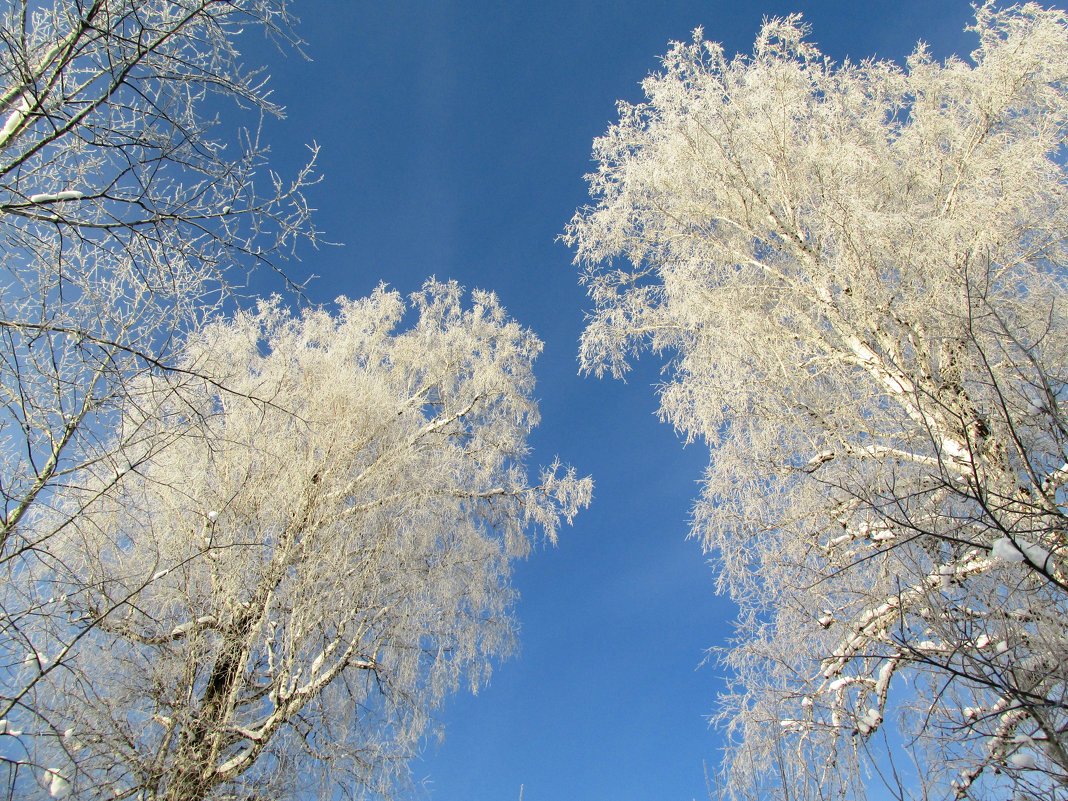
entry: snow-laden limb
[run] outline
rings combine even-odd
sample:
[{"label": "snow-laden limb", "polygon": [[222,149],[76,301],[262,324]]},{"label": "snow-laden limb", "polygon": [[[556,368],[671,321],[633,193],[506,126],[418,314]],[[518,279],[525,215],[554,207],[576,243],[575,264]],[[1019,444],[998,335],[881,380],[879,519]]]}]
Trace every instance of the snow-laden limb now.
[{"label": "snow-laden limb", "polygon": [[[826,679],[831,680],[840,675],[847,665],[859,655],[870,653],[872,648],[880,644],[890,643],[901,624],[918,605],[929,602],[931,590],[942,589],[945,576],[941,568],[937,572],[926,576],[921,584],[899,590],[884,599],[877,605],[856,613],[847,625],[849,632],[835,648],[832,655],[822,660],[820,673]],[[984,573],[991,568],[992,562],[986,555],[973,551],[951,566],[952,577],[959,581]]]},{"label": "snow-laden limb", "polygon": [[[993,765],[1003,763],[1010,752],[1014,755],[1021,752],[1014,750],[1015,734],[1019,727],[1028,717],[1027,712],[1013,699],[1006,697],[998,700],[989,711],[988,715],[997,720],[997,725],[987,744],[987,753],[985,758],[973,767],[963,772],[952,784],[956,799],[968,798],[977,779]],[[1032,756],[1029,765],[1018,764],[1014,766],[1018,769],[1029,769],[1034,767],[1034,760]]]},{"label": "snow-laden limb", "polygon": [[64,190],[59,192],[49,193],[36,193],[29,196],[28,201],[33,204],[41,204],[62,201],[83,199],[84,193],[77,190]]},{"label": "snow-laden limb", "polygon": [[1051,573],[1057,570],[1052,553],[1039,545],[1021,538],[1015,538],[1007,536],[995,540],[991,547],[991,553],[994,558],[1009,563],[1025,563],[1045,573]]},{"label": "snow-laden limb", "polygon": [[[173,626],[168,632],[160,634],[154,633],[148,633],[138,630],[127,620],[121,619],[113,620],[107,615],[101,613],[99,609],[91,609],[90,614],[94,617],[100,617],[99,627],[109,633],[130,641],[139,643],[143,645],[160,645],[185,638],[218,626],[218,621],[214,615],[203,615],[194,620],[190,620]],[[152,580],[156,581],[161,576],[155,575]]]},{"label": "snow-laden limb", "polygon": [[30,110],[32,101],[29,95],[24,93],[18,96],[12,104],[11,110],[6,117],[3,125],[0,129],[0,147],[3,147],[24,123]]},{"label": "snow-laden limb", "polygon": [[[977,7],[973,58],[936,63],[921,45],[904,65],[878,61],[836,64],[806,41],[807,29],[798,16],[766,22],[751,55],[730,57],[696,31],[692,40],[671,46],[660,72],[644,80],[645,102],[620,105],[620,119],[594,145],[595,170],[588,176],[593,203],[576,213],[564,236],[576,249],[593,308],[580,347],[584,371],[623,373],[628,359],[644,350],[667,354],[669,379],[661,394],[661,414],[688,438],[706,440],[712,453],[693,529],[720,562],[719,583],[741,606],[740,636],[725,658],[738,682],[725,699],[724,719],[737,737],[726,764],[735,793],[786,798],[864,797],[864,776],[902,758],[918,764],[918,797],[946,795],[953,776],[985,761],[995,736],[982,719],[964,721],[964,709],[990,709],[998,697],[1017,697],[1031,720],[1050,719],[1051,743],[1068,737],[1068,580],[1062,558],[1068,543],[1068,413],[1068,235],[1063,131],[1068,130],[1068,15],[1030,3],[1001,11],[989,2]],[[1012,768],[1028,793],[1046,801],[1058,794],[1068,758],[1054,747],[1049,758]],[[1003,798],[1001,779],[987,778],[970,786],[973,798]],[[889,664],[904,690],[879,682]]]}]

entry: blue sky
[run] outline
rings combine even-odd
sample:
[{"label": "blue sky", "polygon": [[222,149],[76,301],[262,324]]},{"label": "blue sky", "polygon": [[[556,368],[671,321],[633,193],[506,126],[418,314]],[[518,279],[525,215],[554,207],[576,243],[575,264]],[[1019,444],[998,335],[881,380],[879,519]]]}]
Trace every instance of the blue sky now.
[{"label": "blue sky", "polygon": [[306,253],[295,275],[317,274],[307,294],[317,302],[365,294],[381,281],[410,293],[430,274],[497,291],[509,312],[547,343],[538,371],[543,423],[532,439],[535,465],[559,455],[596,479],[595,503],[553,548],[543,547],[516,569],[522,651],[499,667],[486,690],[454,698],[439,715],[446,736],[412,766],[422,796],[441,801],[515,801],[522,785],[524,801],[691,799],[705,798],[702,762],[715,766],[722,741],[706,722],[725,677],[715,664],[700,666],[708,648],[725,645],[731,633],[732,607],[714,594],[714,575],[698,545],[687,539],[689,510],[708,454],[700,445],[684,446],[655,416],[657,365],[647,357],[625,383],[577,376],[576,349],[586,303],[569,251],[555,239],[587,194],[582,177],[591,167],[591,143],[614,119],[616,99],[639,100],[639,81],[656,66],[669,40],[686,39],[696,25],[732,52],[749,50],[763,16],[801,11],[814,28],[813,38],[832,58],[903,57],[923,38],[938,57],[971,51],[975,41],[962,31],[972,13],[965,0],[686,2],[543,0],[539,2],[306,0],[295,5],[310,62],[248,40],[247,59],[268,64],[277,101],[288,107],[288,119],[266,125],[277,171],[292,172],[310,140],[320,144],[323,181],[310,195],[326,238],[344,244]]}]

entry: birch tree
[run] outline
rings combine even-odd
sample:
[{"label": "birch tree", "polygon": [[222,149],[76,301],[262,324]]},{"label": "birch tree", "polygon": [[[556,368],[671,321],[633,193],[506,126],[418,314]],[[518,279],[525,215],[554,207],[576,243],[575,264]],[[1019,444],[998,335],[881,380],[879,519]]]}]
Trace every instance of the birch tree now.
[{"label": "birch tree", "polygon": [[[48,561],[34,576],[41,591],[55,597],[67,620],[99,620],[75,645],[51,636],[55,623],[31,629],[44,673],[16,724],[24,753],[16,789],[37,780],[84,798],[152,799],[350,797],[369,789],[386,791],[427,729],[432,710],[463,679],[475,690],[488,675],[491,659],[508,653],[514,641],[510,563],[530,550],[532,526],[551,542],[561,516],[569,521],[589,500],[591,483],[555,462],[532,483],[525,467],[527,433],[538,420],[531,365],[542,344],[507,316],[491,293],[475,292],[467,309],[456,284],[428,283],[407,309],[399,294],[380,288],[364,300],[339,300],[337,315],[316,309],[294,318],[276,300],[207,327],[187,340],[177,370],[143,375],[124,403],[119,437],[132,444],[96,465],[64,502],[78,510],[51,540]],[[406,311],[418,319],[403,328]]]},{"label": "birch tree", "polygon": [[[249,269],[280,265],[299,239],[315,236],[302,190],[313,179],[308,169],[287,180],[268,172],[258,125],[282,110],[268,96],[264,75],[244,67],[234,41],[243,28],[262,28],[279,40],[294,42],[286,0],[6,0],[0,4],[0,241],[3,251],[0,305],[0,567],[3,571],[0,617],[0,720],[9,718],[41,675],[40,669],[8,669],[34,660],[26,628],[31,619],[52,619],[58,610],[25,579],[66,519],[52,515],[53,531],[28,522],[44,508],[82,511],[61,500],[69,488],[80,485],[79,471],[126,448],[127,441],[112,436],[117,415],[141,373],[174,366],[175,342],[217,310],[234,282],[244,282]],[[249,126],[248,133],[224,132],[217,122],[224,111]]]},{"label": "birch tree", "polygon": [[689,438],[708,442],[711,459],[695,514],[694,534],[719,557],[719,586],[741,606],[737,637],[723,656],[734,680],[719,713],[732,738],[725,769],[735,795],[768,798],[861,798],[882,781],[900,798],[1056,798],[1068,791],[1068,610],[1065,381],[1068,377],[1065,128],[1068,117],[1068,17],[1030,4],[1000,10],[978,6],[972,57],[936,62],[921,44],[903,66],[884,61],[834,63],[819,52],[798,16],[766,22],[751,55],[729,58],[697,30],[691,42],[675,44],[644,86],[646,102],[619,105],[620,118],[595,145],[596,171],[588,177],[594,204],[578,211],[567,230],[594,306],[580,346],[583,370],[624,374],[630,357],[649,349],[668,358],[660,412]]}]

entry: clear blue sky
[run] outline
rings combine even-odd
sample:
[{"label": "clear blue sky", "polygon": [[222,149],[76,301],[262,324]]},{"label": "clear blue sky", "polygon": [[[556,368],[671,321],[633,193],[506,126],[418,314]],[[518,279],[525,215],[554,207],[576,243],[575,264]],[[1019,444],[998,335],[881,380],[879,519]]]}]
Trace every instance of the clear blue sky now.
[{"label": "clear blue sky", "polygon": [[291,172],[307,141],[319,142],[324,181],[311,195],[320,228],[343,246],[306,254],[296,274],[318,274],[308,293],[317,302],[365,294],[382,280],[407,293],[431,275],[497,291],[507,309],[547,343],[538,370],[543,423],[532,439],[535,465],[560,456],[596,478],[595,505],[561,535],[558,548],[541,548],[516,570],[522,651],[495,671],[491,684],[476,697],[460,694],[441,712],[445,741],[430,743],[413,769],[422,797],[443,801],[516,801],[523,785],[525,801],[696,799],[705,797],[702,761],[715,765],[721,741],[706,723],[724,679],[715,664],[700,667],[707,648],[724,645],[731,633],[732,605],[714,595],[713,574],[697,544],[687,539],[688,515],[708,453],[699,445],[684,446],[655,416],[657,366],[647,358],[625,383],[577,376],[576,351],[586,303],[567,249],[555,240],[577,206],[585,202],[592,139],[612,122],[616,99],[638,100],[640,83],[672,40],[685,39],[696,25],[732,52],[749,50],[763,16],[801,11],[814,27],[813,39],[833,58],[904,57],[922,37],[938,56],[971,51],[975,41],[962,31],[972,13],[966,0],[869,0],[690,2],[543,0],[537,2],[306,0],[295,4],[310,63],[247,41],[248,60],[268,63],[276,99],[288,108],[288,120],[267,125],[278,171]]}]

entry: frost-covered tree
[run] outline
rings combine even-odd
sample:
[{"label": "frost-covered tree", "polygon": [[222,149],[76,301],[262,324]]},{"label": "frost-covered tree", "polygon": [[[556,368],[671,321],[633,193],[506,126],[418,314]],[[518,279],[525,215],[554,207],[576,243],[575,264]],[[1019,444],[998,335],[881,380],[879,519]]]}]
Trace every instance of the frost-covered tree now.
[{"label": "frost-covered tree", "polygon": [[4,441],[0,545],[5,556],[27,544],[10,542],[27,511],[50,483],[93,448],[84,421],[121,390],[129,374],[166,360],[175,333],[213,311],[233,267],[271,263],[311,230],[301,189],[310,176],[304,172],[290,185],[275,177],[264,185],[253,178],[265,165],[265,151],[255,135],[217,137],[214,130],[222,100],[255,109],[258,115],[280,113],[268,97],[262,75],[242,67],[233,40],[241,27],[256,23],[285,36],[288,16],[283,0],[112,0],[36,2],[8,0],[0,13],[0,108],[6,109],[0,131],[0,238],[4,249],[0,360]]},{"label": "frost-covered tree", "polygon": [[765,23],[751,56],[727,57],[697,31],[692,42],[672,46],[661,72],[645,80],[646,102],[620,106],[620,120],[594,146],[599,169],[589,177],[594,205],[579,211],[567,229],[595,307],[580,345],[583,369],[624,373],[628,357],[646,349],[671,355],[660,407],[666,420],[712,449],[693,531],[719,556],[720,584],[742,607],[737,639],[724,655],[736,681],[721,711],[733,739],[726,766],[733,791],[763,798],[861,798],[880,777],[901,797],[1056,798],[1068,791],[1068,419],[1065,414],[1068,374],[1068,192],[1064,149],[1068,107],[1068,17],[1030,4],[999,11],[988,4],[978,8],[972,59],[935,62],[921,45],[902,67],[885,61],[834,64],[818,52],[797,16]]},{"label": "frost-covered tree", "polygon": [[[314,236],[302,190],[311,177],[306,170],[287,182],[268,173],[257,131],[262,118],[281,112],[269,98],[262,75],[243,66],[234,44],[240,30],[261,27],[277,38],[291,38],[286,0],[3,0],[0,4],[0,247],[3,253],[0,305],[0,626],[0,720],[21,704],[41,672],[9,670],[33,653],[25,628],[30,619],[53,618],[57,609],[24,578],[38,556],[47,557],[51,532],[28,524],[36,509],[55,506],[81,470],[129,444],[111,435],[117,411],[139,374],[172,365],[176,335],[194,328],[224,300],[231,277],[243,283],[249,268],[278,264],[300,237]],[[254,132],[243,136],[219,131],[219,114],[227,109]]]},{"label": "frost-covered tree", "polygon": [[78,511],[51,540],[48,561],[33,577],[76,626],[86,619],[98,621],[73,646],[49,639],[55,623],[31,630],[45,677],[34,686],[32,709],[18,725],[25,764],[18,782],[42,781],[83,798],[153,799],[343,797],[388,786],[426,730],[431,711],[463,679],[478,688],[494,657],[508,653],[514,638],[510,562],[528,552],[532,525],[553,541],[560,516],[569,520],[589,499],[592,483],[555,464],[528,481],[526,436],[537,420],[531,365],[542,344],[507,317],[492,294],[477,292],[466,310],[457,285],[429,282],[408,309],[398,294],[381,288],[364,300],[340,300],[337,316],[314,310],[293,318],[275,301],[204,328],[183,347],[179,370],[143,376],[124,401],[120,437],[129,443],[117,455],[94,466],[64,500]]}]

